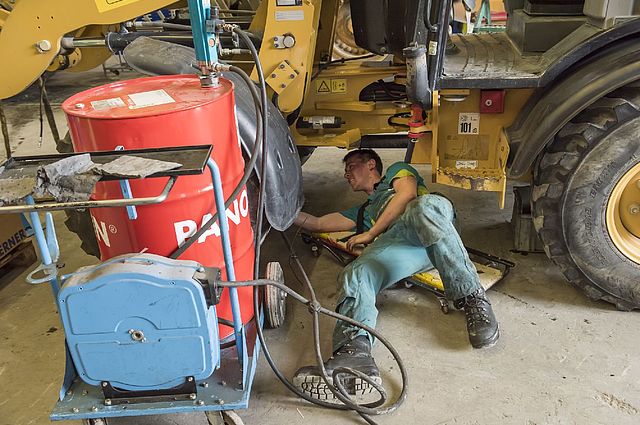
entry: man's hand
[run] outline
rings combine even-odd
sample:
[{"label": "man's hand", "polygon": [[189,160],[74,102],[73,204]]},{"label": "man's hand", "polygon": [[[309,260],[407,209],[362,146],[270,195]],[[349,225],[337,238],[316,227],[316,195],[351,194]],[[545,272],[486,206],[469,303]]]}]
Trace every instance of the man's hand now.
[{"label": "man's hand", "polygon": [[368,231],[351,237],[347,242],[346,246],[349,251],[353,251],[356,245],[367,245],[371,243],[376,237]]}]

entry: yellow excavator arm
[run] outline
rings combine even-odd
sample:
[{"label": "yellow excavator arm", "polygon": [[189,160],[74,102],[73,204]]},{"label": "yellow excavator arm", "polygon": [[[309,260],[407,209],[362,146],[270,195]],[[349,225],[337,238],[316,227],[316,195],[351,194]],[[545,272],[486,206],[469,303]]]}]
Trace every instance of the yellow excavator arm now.
[{"label": "yellow excavator arm", "polygon": [[[47,69],[56,69],[58,64],[62,37],[68,34],[76,36],[96,36],[108,31],[109,27],[176,3],[177,0],[0,0],[0,57],[3,63],[0,81],[0,100],[17,94],[34,82]],[[93,48],[66,54],[78,70],[85,70],[97,66],[109,57],[111,53],[106,49],[97,49]]]}]

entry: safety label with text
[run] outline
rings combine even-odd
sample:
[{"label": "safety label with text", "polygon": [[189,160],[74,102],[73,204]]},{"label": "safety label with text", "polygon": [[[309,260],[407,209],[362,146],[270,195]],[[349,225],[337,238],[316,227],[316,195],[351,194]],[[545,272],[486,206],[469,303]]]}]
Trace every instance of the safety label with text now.
[{"label": "safety label with text", "polygon": [[476,169],[478,166],[478,161],[476,160],[457,160],[456,163],[456,169]]},{"label": "safety label with text", "polygon": [[95,111],[100,111],[120,107],[126,106],[124,101],[118,97],[117,98],[105,99],[103,100],[91,101],[91,105]]},{"label": "safety label with text", "polygon": [[275,11],[275,21],[304,21],[304,10],[294,10],[290,11]]},{"label": "safety label with text", "polygon": [[316,93],[320,94],[341,93],[347,93],[347,79],[317,79],[316,82]]},{"label": "safety label with text", "polygon": [[458,134],[479,134],[479,127],[480,113],[460,113],[459,116],[458,130]]},{"label": "safety label with text", "polygon": [[160,105],[170,103],[174,103],[175,101],[165,90],[161,89],[159,90],[149,91],[145,92],[133,93],[128,95],[132,103],[129,107],[131,109],[136,109],[140,108]]}]

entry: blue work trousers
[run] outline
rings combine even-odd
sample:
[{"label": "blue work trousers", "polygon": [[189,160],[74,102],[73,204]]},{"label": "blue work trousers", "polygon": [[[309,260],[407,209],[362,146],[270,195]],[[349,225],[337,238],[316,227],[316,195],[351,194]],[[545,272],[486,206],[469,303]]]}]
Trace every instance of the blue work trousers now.
[{"label": "blue work trousers", "polygon": [[[376,297],[379,292],[400,281],[417,273],[435,268],[439,271],[445,290],[445,294],[448,299],[455,300],[467,296],[481,287],[477,272],[454,226],[455,214],[453,206],[449,200],[441,196],[429,194],[418,197],[410,202],[401,216],[351,263],[343,269],[338,278],[339,291],[336,311],[342,314],[375,328],[378,311],[376,307]],[[363,330],[339,320],[334,330],[333,343],[335,350],[359,335],[367,335],[373,344],[373,337]]]}]

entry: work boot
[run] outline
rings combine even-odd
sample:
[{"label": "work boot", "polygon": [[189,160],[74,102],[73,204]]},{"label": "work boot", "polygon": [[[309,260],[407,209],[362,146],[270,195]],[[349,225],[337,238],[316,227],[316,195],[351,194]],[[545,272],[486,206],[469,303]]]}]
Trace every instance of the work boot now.
[{"label": "work boot", "polygon": [[[363,373],[370,377],[378,384],[382,382],[378,368],[371,354],[371,344],[367,336],[358,336],[353,340],[336,350],[331,358],[324,363],[329,383],[333,384],[332,373],[337,367],[348,367]],[[306,366],[297,370],[293,378],[293,384],[307,394],[316,399],[328,402],[341,403],[326,385],[322,378],[322,372],[318,366]],[[351,395],[366,395],[376,391],[374,387],[361,378],[346,374],[341,374],[340,378],[345,389]]]},{"label": "work boot", "polygon": [[480,288],[466,297],[456,300],[454,304],[457,309],[464,309],[465,314],[470,343],[475,348],[486,348],[495,345],[499,337],[499,327],[490,303],[486,296],[484,289]]}]

